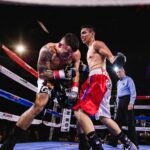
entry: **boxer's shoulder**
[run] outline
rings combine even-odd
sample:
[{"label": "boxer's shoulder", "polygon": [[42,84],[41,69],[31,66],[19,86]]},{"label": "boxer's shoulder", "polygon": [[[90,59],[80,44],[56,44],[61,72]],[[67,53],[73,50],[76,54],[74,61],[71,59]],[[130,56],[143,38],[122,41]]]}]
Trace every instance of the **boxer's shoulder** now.
[{"label": "boxer's shoulder", "polygon": [[81,58],[81,52],[78,50],[74,52],[73,55],[73,61],[79,61]]},{"label": "boxer's shoulder", "polygon": [[56,53],[56,51],[57,43],[53,43],[51,42],[46,45],[50,52],[52,53]]}]

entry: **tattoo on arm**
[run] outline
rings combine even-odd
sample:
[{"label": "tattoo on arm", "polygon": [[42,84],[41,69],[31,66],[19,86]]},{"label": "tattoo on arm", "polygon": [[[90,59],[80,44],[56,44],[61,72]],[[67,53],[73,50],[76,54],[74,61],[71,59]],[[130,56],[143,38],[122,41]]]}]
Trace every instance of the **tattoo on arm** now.
[{"label": "tattoo on arm", "polygon": [[45,79],[47,77],[43,75],[45,74],[44,73],[48,70],[49,70],[50,66],[51,54],[49,48],[47,46],[43,46],[40,51],[39,58],[38,57],[38,62],[37,67],[38,65],[38,70],[40,77]]}]

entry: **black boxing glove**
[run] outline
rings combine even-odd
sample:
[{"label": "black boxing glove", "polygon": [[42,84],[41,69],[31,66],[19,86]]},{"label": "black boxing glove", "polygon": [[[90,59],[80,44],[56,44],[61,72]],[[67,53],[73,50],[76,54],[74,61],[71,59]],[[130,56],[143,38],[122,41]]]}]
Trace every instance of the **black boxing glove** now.
[{"label": "black boxing glove", "polygon": [[67,107],[69,108],[73,107],[77,100],[78,94],[77,92],[73,91],[66,93],[68,101],[67,102]]},{"label": "black boxing glove", "polygon": [[76,75],[76,69],[74,68],[69,68],[64,70],[65,75],[65,79],[68,80],[72,80],[72,77],[73,79]]},{"label": "black boxing glove", "polygon": [[67,99],[66,93],[64,87],[60,84],[58,82],[54,89],[55,98],[56,98],[60,106],[60,107],[65,108],[66,108],[67,102],[66,103]]},{"label": "black boxing glove", "polygon": [[118,65],[116,66],[123,67],[125,65],[126,61],[126,57],[123,53],[119,52],[118,52],[116,56],[115,56],[113,61],[113,65]]},{"label": "black boxing glove", "polygon": [[76,69],[74,68],[69,68],[65,69],[59,70],[52,71],[54,70],[47,70],[44,74],[43,72],[44,76],[45,76],[49,78],[49,79],[62,80],[62,79],[65,80],[70,80],[76,76]]},{"label": "black boxing glove", "polygon": [[66,95],[68,99],[68,106],[71,108],[76,102],[78,97],[79,87],[79,83],[77,82],[73,82],[72,88],[71,88],[70,92],[67,92]]},{"label": "black boxing glove", "polygon": [[73,66],[72,63],[67,65],[66,66],[64,69],[65,70],[54,71],[54,77],[55,79],[59,79],[72,80],[72,77],[73,79],[76,75],[76,70]]},{"label": "black boxing glove", "polygon": [[67,98],[65,93],[60,91],[56,91],[55,95],[59,104],[61,108],[65,108],[66,106],[66,102]]},{"label": "black boxing glove", "polygon": [[89,69],[87,64],[86,66],[81,59],[79,67],[79,71],[80,71],[84,72],[89,73]]},{"label": "black boxing glove", "polygon": [[59,104],[62,108],[71,108],[76,102],[78,95],[79,87],[78,89],[79,83],[77,82],[73,82],[72,87],[71,89],[66,91],[64,87],[60,84],[58,83],[55,87],[55,95]]}]

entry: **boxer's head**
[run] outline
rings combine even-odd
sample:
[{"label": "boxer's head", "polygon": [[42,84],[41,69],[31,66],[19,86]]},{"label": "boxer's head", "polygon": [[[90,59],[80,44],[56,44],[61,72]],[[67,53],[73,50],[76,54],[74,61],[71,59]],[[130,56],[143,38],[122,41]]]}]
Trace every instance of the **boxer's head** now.
[{"label": "boxer's head", "polygon": [[66,33],[68,34],[65,34],[58,44],[58,52],[67,56],[74,52],[78,49],[79,49],[79,41],[75,34],[71,33]]},{"label": "boxer's head", "polygon": [[90,25],[85,25],[81,27],[80,35],[81,39],[84,44],[88,44],[92,42],[94,39],[95,41],[95,32],[94,28]]}]

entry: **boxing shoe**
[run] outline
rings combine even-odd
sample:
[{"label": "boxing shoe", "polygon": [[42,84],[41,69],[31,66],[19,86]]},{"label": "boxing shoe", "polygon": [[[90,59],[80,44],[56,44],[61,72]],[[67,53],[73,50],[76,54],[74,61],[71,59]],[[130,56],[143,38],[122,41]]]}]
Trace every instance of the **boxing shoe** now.
[{"label": "boxing shoe", "polygon": [[86,139],[81,138],[83,139],[79,141],[79,150],[104,150],[102,146],[102,144],[100,140],[101,139],[96,139],[92,144],[91,142],[89,143],[90,142]]},{"label": "boxing shoe", "polygon": [[83,133],[79,133],[81,134],[78,134],[79,141],[79,145],[78,146],[79,150],[90,150],[90,146],[91,147],[88,140],[86,135]]},{"label": "boxing shoe", "polygon": [[100,139],[96,139],[94,143],[92,145],[92,150],[104,150],[102,146],[101,140]]},{"label": "boxing shoe", "polygon": [[88,142],[89,141],[82,141],[80,142],[79,143],[79,150],[91,150],[92,149]]},{"label": "boxing shoe", "polygon": [[103,150],[101,139],[98,138],[95,131],[93,131],[89,133],[88,132],[87,136],[89,143],[92,148],[92,150]]},{"label": "boxing shoe", "polygon": [[25,134],[26,131],[15,125],[14,127],[6,139],[2,145],[1,144],[0,150],[13,150],[17,142],[21,140]]}]

